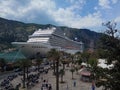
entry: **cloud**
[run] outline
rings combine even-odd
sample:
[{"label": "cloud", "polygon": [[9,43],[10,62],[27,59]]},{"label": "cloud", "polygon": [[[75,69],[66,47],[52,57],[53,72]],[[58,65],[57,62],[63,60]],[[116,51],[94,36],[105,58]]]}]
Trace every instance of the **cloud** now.
[{"label": "cloud", "polygon": [[72,4],[78,3],[79,4],[83,4],[87,1],[85,0],[65,0],[68,2]]},{"label": "cloud", "polygon": [[66,0],[67,2],[71,4],[68,8],[67,6],[67,9],[74,10],[74,12],[77,8],[77,10],[81,10],[86,3],[86,0]]},{"label": "cloud", "polygon": [[111,8],[110,5],[110,0],[99,0],[99,5],[103,8]]},{"label": "cloud", "polygon": [[119,0],[111,0],[113,4],[116,4],[118,1]]},{"label": "cloud", "polygon": [[48,23],[55,24],[55,23],[52,19],[49,14],[49,11],[54,10],[56,6],[55,7],[55,3],[50,0],[42,0],[44,1],[38,0],[19,0],[21,1],[15,0],[1,0],[0,3],[0,16],[6,18],[10,19],[17,20],[25,22],[34,23],[39,23],[46,24]]},{"label": "cloud", "polygon": [[101,17],[100,12],[96,12],[92,14],[90,14],[86,16],[82,17],[79,15],[77,15],[69,10],[66,10],[62,8],[60,8],[57,12],[53,13],[54,18],[55,16],[55,21],[59,23],[60,25],[64,25],[75,28],[84,28],[97,26],[101,25],[101,24],[103,20],[99,17]]},{"label": "cloud", "polygon": [[115,4],[120,0],[99,0],[99,6],[100,6],[104,9],[109,9],[113,7],[111,5]]},{"label": "cloud", "polygon": [[[58,8],[54,0],[1,0],[0,3],[0,16],[3,17],[10,19],[18,20],[26,22],[35,23],[40,23],[44,24],[51,23],[49,24],[61,25],[76,28],[88,28],[98,26],[100,26],[103,20],[102,18],[101,20],[101,12],[99,12],[96,8],[96,11],[92,13],[85,16],[81,16],[80,14],[81,8],[82,10],[85,4],[86,4],[86,0],[79,0],[73,1],[75,0],[70,0],[70,5],[66,7],[60,7]],[[107,5],[105,4],[101,4],[102,6]],[[101,1],[103,0],[98,0]],[[104,3],[106,3],[105,1]],[[109,3],[108,4],[109,6]]]},{"label": "cloud", "polygon": [[120,23],[120,16],[115,18],[115,22]]}]

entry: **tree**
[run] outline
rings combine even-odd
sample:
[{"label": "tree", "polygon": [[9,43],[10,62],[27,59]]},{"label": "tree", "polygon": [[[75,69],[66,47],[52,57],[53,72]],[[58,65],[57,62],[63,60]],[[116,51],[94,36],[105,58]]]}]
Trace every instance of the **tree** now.
[{"label": "tree", "polygon": [[91,56],[88,60],[88,62],[86,62],[90,65],[89,69],[90,69],[91,76],[91,80],[94,80],[95,78],[95,71],[97,67],[98,61],[96,57]]},{"label": "tree", "polygon": [[90,53],[86,52],[82,52],[84,53],[81,53],[81,57],[83,62],[87,62],[90,56]]},{"label": "tree", "polygon": [[4,72],[4,68],[6,64],[6,63],[5,59],[1,58],[0,59],[0,63],[1,71]]},{"label": "tree", "polygon": [[38,54],[37,52],[36,57],[36,63],[38,67],[38,74],[40,71],[40,66],[42,62],[42,58],[39,52]]},{"label": "tree", "polygon": [[53,74],[55,74],[56,70],[55,72],[55,68],[56,56],[55,58],[56,54],[56,50],[55,49],[51,49],[47,54],[47,58],[51,61],[53,62],[53,70],[54,68]]},{"label": "tree", "polygon": [[93,57],[91,57],[89,58],[87,63],[90,64],[91,67],[97,66],[98,60],[97,62],[97,58]]},{"label": "tree", "polygon": [[118,31],[116,28],[116,23],[112,22],[109,22],[102,24],[107,27],[107,29],[104,35],[101,39],[101,46],[103,47],[101,47],[106,53],[107,58],[106,59],[108,64],[110,64],[114,62],[114,67],[109,69],[96,68],[96,78],[98,82],[96,84],[99,86],[103,86],[104,88],[104,90],[120,90],[120,71],[119,73],[120,69],[120,40],[119,36]]},{"label": "tree", "polygon": [[65,70],[65,64],[68,64],[70,60],[68,58],[69,54],[65,52],[61,51],[60,54],[60,60],[63,65],[63,70]]},{"label": "tree", "polygon": [[77,65],[75,68],[76,74],[78,74],[79,67]]},{"label": "tree", "polygon": [[99,48],[96,50],[96,54],[97,53],[99,58],[107,58],[107,55],[105,50],[101,48]]},{"label": "tree", "polygon": [[17,62],[21,67],[23,70],[23,88],[25,88],[25,84],[26,76],[26,68],[27,70],[27,78],[28,76],[28,68],[31,64],[31,61],[28,59],[23,59],[21,60],[20,60]]},{"label": "tree", "polygon": [[55,73],[56,77],[56,90],[59,90],[59,64],[60,56],[60,52],[54,49],[51,49],[48,53],[48,57],[50,60],[54,60],[53,61],[56,66],[56,67],[53,69],[57,71]]},{"label": "tree", "polygon": [[26,64],[27,62],[26,67],[26,69],[27,81],[28,79],[29,68],[32,64],[32,61],[30,59],[26,59]]},{"label": "tree", "polygon": [[38,68],[38,74],[40,71],[40,66],[42,62],[42,59],[36,59],[36,63]]},{"label": "tree", "polygon": [[72,67],[70,70],[70,71],[72,74],[72,79],[74,79],[73,74],[75,71],[76,70]]},{"label": "tree", "polygon": [[63,77],[65,74],[65,72],[62,68],[60,71],[61,81],[61,83],[65,82],[63,81]]},{"label": "tree", "polygon": [[81,65],[82,61],[82,57],[80,52],[76,52],[78,53],[75,53],[76,61],[77,64],[78,62],[78,65]]}]

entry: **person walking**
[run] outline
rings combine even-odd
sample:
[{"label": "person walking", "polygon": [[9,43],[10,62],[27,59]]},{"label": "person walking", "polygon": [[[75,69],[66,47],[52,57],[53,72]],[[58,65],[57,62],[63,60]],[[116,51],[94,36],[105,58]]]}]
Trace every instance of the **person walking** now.
[{"label": "person walking", "polygon": [[52,87],[50,83],[48,86],[48,90],[52,90]]},{"label": "person walking", "polygon": [[92,90],[95,90],[95,84],[93,80],[92,85],[92,87],[91,85]]},{"label": "person walking", "polygon": [[68,83],[66,89],[67,90],[69,90]]},{"label": "person walking", "polygon": [[76,81],[74,79],[73,86],[76,87]]}]

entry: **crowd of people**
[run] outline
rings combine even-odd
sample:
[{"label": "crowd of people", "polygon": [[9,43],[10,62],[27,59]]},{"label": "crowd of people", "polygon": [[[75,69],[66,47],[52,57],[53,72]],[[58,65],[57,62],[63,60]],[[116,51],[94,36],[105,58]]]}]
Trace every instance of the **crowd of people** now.
[{"label": "crowd of people", "polygon": [[[31,88],[33,87],[40,82],[43,82],[41,86],[41,90],[52,90],[52,88],[51,84],[47,83],[47,81],[45,80],[43,80],[43,76],[42,78],[41,73],[43,75],[48,73],[49,69],[47,68],[48,69],[41,68],[40,67],[38,71],[38,68],[34,68],[36,69],[30,70],[29,68],[28,77],[26,77],[25,82],[25,87],[30,89]],[[0,84],[0,90],[19,90],[20,87],[24,87],[21,85],[23,82],[23,72],[22,71],[20,72],[15,72],[14,74],[10,75],[6,78],[1,81]],[[19,76],[21,79],[22,80],[18,83],[14,85],[12,84],[12,80],[13,80]],[[39,78],[41,77],[42,79]],[[48,89],[45,89],[46,88]]]},{"label": "crowd of people", "polygon": [[6,77],[8,78],[4,79],[3,80],[0,84],[1,90],[14,90],[13,84],[10,82],[17,77],[17,74],[12,74],[14,75],[10,75]]},{"label": "crowd of people", "polygon": [[52,90],[52,85],[48,83],[48,81],[47,80],[43,80],[41,88],[41,90]]}]

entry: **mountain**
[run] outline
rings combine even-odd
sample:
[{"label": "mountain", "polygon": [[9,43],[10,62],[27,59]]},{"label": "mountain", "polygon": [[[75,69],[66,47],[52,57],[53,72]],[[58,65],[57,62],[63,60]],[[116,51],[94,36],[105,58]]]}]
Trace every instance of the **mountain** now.
[{"label": "mountain", "polygon": [[66,27],[60,26],[56,26],[49,24],[45,25],[39,24],[29,23],[25,23],[17,21],[9,20],[2,18],[0,18],[0,50],[12,47],[11,42],[20,41],[18,42],[23,41],[27,41],[29,35],[33,33],[36,30],[40,28],[42,29],[46,28],[51,27],[55,26],[54,27],[62,29],[65,33],[66,36],[73,40],[82,41],[84,43],[85,47],[86,48],[90,48],[88,47],[95,48],[97,46],[97,42],[101,36],[103,34],[95,32],[88,29],[79,29]]}]

